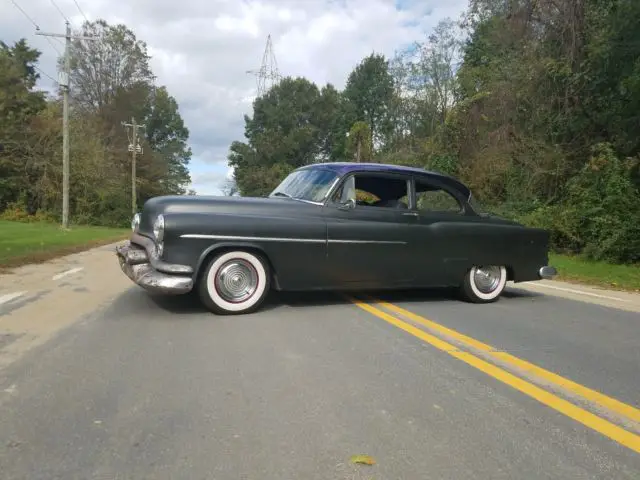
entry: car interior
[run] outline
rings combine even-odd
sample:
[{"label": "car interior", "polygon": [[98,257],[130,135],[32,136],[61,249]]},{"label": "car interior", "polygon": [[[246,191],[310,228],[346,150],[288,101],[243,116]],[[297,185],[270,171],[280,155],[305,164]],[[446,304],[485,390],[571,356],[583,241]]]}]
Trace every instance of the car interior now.
[{"label": "car interior", "polygon": [[352,175],[346,181],[339,192],[340,196],[340,203],[344,203],[351,199],[355,200],[356,205],[406,209],[408,208],[408,204],[406,200],[408,197],[408,189],[406,180],[370,175]]},{"label": "car interior", "polygon": [[[334,196],[334,201],[345,203],[350,199],[355,200],[356,204],[362,206],[404,209],[408,209],[408,185],[406,180],[377,175],[356,174],[350,176]],[[461,213],[463,209],[461,204],[452,194],[441,188],[422,181],[417,180],[415,184],[417,208],[424,211],[438,212]]]}]

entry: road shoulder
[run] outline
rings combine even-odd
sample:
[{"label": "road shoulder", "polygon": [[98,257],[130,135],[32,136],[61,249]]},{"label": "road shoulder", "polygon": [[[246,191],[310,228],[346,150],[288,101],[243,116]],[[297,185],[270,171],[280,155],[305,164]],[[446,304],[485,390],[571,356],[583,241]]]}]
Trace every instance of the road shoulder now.
[{"label": "road shoulder", "polygon": [[600,305],[602,306],[640,313],[640,294],[636,293],[601,288],[588,285],[551,280],[542,280],[534,282],[511,283],[506,286],[511,290],[522,290],[584,302]]},{"label": "road shoulder", "polygon": [[131,282],[122,274],[114,253],[115,243],[113,243],[39,264],[27,265],[13,269],[10,273],[0,275],[0,370],[22,357],[26,352],[50,339],[55,334],[112,301],[115,297],[131,286]]}]

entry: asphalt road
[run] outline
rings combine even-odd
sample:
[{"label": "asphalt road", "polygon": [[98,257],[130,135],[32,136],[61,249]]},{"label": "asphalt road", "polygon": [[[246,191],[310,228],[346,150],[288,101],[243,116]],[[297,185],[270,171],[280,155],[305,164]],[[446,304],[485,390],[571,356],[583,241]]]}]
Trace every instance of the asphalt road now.
[{"label": "asphalt road", "polygon": [[[153,298],[123,277],[109,248],[44,266],[28,268],[0,280],[0,308],[0,479],[318,479],[640,479],[640,313],[537,292],[512,290],[496,304],[479,306],[462,303],[443,292],[385,294],[353,299],[324,294],[273,296],[259,313],[238,317],[216,317],[206,312],[190,298]],[[351,455],[368,454],[377,462],[372,466],[351,464]]]}]

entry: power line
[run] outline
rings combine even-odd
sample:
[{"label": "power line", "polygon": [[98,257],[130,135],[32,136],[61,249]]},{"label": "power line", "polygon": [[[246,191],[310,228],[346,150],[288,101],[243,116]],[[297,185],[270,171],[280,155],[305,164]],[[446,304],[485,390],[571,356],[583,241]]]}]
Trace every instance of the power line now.
[{"label": "power line", "polygon": [[82,16],[83,16],[87,23],[90,23],[87,17],[82,10],[79,5],[77,1],[78,0],[73,0],[78,10]]},{"label": "power line", "polygon": [[[14,0],[10,0],[15,7],[25,16],[29,22],[33,24],[35,28],[39,31],[40,29],[39,25],[34,21],[32,17],[28,15],[24,9]],[[58,55],[62,55],[62,54],[48,37],[45,37],[46,40],[50,45],[58,54]]]},{"label": "power line", "polygon": [[56,0],[50,0],[53,5],[58,11],[63,18],[67,23],[71,23],[69,20],[62,11],[55,1]]},{"label": "power line", "polygon": [[19,4],[17,4],[15,0],[10,0],[17,9],[22,12],[23,15],[34,25],[37,30],[39,30],[39,27],[37,23],[21,8]]},{"label": "power line", "polygon": [[50,45],[58,54],[58,55],[62,56],[63,55],[54,44],[48,37],[45,37],[46,40]]},{"label": "power line", "polygon": [[55,84],[58,84],[58,81],[44,71],[39,67],[37,65],[33,65],[33,68],[37,70],[43,75],[47,77],[52,80]]}]

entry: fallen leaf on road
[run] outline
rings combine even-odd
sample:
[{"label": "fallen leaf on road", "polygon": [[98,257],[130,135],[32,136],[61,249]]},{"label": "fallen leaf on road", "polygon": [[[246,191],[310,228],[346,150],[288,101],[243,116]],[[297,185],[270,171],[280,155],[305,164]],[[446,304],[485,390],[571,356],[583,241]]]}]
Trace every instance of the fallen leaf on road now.
[{"label": "fallen leaf on road", "polygon": [[366,455],[355,455],[351,457],[351,463],[357,464],[374,465],[376,462],[374,458],[370,456]]}]

